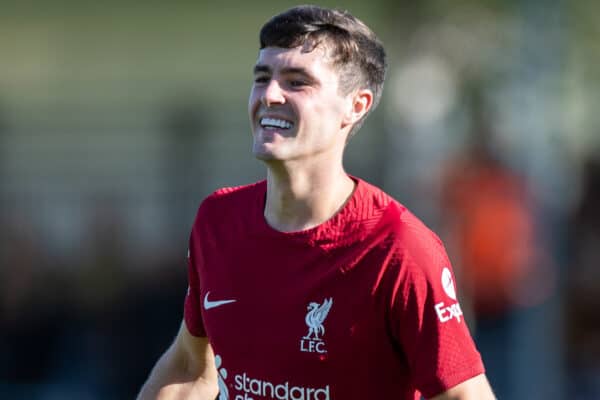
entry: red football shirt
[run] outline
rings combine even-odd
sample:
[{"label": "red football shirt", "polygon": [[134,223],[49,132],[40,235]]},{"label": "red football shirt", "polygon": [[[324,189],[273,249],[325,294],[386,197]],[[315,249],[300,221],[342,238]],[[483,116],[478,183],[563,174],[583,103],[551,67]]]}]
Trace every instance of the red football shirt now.
[{"label": "red football shirt", "polygon": [[420,393],[429,398],[485,371],[463,318],[456,295],[451,266],[441,241],[405,208],[379,189],[357,178],[355,192],[342,209],[328,221],[312,229],[290,233],[276,231],[267,224],[263,216],[267,182],[216,191],[201,204],[191,235],[189,261],[189,287],[184,314],[187,327],[194,336],[208,336],[215,352],[222,400],[263,399],[315,400],[382,399],[418,399]]}]

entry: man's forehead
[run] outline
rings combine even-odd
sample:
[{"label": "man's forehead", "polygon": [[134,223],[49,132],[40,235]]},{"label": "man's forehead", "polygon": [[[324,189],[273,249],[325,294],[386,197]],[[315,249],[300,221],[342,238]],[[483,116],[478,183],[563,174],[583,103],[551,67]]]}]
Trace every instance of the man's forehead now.
[{"label": "man's forehead", "polygon": [[293,67],[302,67],[306,69],[313,69],[311,68],[321,69],[324,67],[331,67],[330,59],[327,54],[326,50],[319,46],[310,51],[306,51],[302,46],[292,48],[270,47],[266,47],[260,50],[256,64],[258,66],[265,66],[270,68]]}]

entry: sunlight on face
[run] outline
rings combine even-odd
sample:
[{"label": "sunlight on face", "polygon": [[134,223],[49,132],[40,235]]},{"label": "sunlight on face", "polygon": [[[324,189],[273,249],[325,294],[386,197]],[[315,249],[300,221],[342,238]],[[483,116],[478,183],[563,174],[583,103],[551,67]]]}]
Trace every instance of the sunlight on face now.
[{"label": "sunlight on face", "polygon": [[319,47],[310,52],[306,52],[300,47],[289,49],[269,47],[261,50],[254,71],[254,81],[249,100],[249,113],[254,140],[253,151],[256,157],[265,161],[303,159],[330,153],[337,154],[344,146],[346,133],[344,129],[343,118],[350,106],[348,96],[344,96],[339,93],[339,77],[324,49]]}]

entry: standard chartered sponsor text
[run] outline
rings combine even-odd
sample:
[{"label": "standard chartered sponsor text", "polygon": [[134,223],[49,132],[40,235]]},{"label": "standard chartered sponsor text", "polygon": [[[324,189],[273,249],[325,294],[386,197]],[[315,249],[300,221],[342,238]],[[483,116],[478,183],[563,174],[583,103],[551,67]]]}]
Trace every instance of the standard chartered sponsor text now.
[{"label": "standard chartered sponsor text", "polygon": [[255,400],[252,395],[267,398],[282,400],[330,400],[330,389],[329,385],[319,388],[296,386],[291,385],[287,382],[277,384],[259,379],[249,377],[246,373],[234,375],[234,389],[239,392],[243,392],[243,394],[237,394],[233,400]]}]

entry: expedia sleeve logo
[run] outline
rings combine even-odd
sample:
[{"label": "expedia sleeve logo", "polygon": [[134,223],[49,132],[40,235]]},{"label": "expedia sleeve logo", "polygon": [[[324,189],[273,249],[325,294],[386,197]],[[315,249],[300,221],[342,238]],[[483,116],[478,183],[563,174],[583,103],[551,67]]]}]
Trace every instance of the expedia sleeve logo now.
[{"label": "expedia sleeve logo", "polygon": [[308,328],[308,332],[300,341],[300,350],[303,352],[307,352],[326,353],[325,343],[322,338],[325,332],[324,322],[332,306],[333,301],[332,297],[324,300],[322,304],[311,302],[307,307],[308,311],[305,318],[305,322]]},{"label": "expedia sleeve logo", "polygon": [[463,314],[459,304],[457,300],[455,284],[451,272],[446,266],[441,273],[441,283],[444,291],[448,297],[455,301],[447,306],[444,302],[440,302],[435,305],[435,310],[440,321],[443,323],[447,322],[454,318],[456,318],[458,322],[461,322],[461,317]]}]

